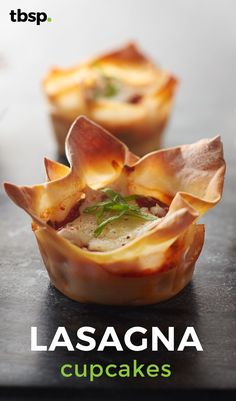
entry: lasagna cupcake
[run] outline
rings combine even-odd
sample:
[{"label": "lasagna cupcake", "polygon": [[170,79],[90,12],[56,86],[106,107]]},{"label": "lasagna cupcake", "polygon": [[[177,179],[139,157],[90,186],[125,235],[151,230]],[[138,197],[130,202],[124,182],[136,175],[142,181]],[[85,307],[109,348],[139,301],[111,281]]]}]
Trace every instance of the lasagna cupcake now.
[{"label": "lasagna cupcake", "polygon": [[142,155],[160,147],[161,136],[170,114],[177,82],[175,77],[155,65],[141,53],[135,44],[131,43],[120,49],[93,59],[68,69],[54,68],[48,73],[43,82],[43,86],[48,100],[51,119],[60,155],[64,154],[66,136],[69,128],[77,116],[83,114],[102,126],[129,146],[131,150],[137,154]]},{"label": "lasagna cupcake", "polygon": [[42,257],[52,283],[64,294],[76,301],[104,304],[125,305],[152,304],[172,297],[187,285],[192,277],[196,261],[201,251],[204,240],[204,226],[197,223],[200,217],[219,202],[223,188],[225,165],[220,137],[205,139],[190,145],[185,145],[153,152],[141,158],[130,152],[124,144],[101,127],[84,117],[79,117],[72,126],[66,140],[66,153],[70,167],[45,159],[47,182],[32,186],[17,186],[9,183],[5,183],[5,189],[9,197],[29,214],[33,221],[32,225]]}]

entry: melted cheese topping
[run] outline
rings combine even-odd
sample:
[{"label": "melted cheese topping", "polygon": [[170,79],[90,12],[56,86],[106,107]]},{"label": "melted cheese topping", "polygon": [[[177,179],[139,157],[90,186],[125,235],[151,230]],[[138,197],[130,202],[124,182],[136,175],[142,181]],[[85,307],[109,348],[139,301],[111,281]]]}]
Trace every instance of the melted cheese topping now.
[{"label": "melted cheese topping", "polygon": [[111,222],[106,226],[98,237],[95,237],[94,232],[97,227],[96,215],[85,213],[82,211],[87,207],[101,200],[102,196],[105,196],[99,191],[92,191],[90,190],[80,208],[80,215],[73,221],[67,224],[57,232],[62,236],[81,248],[85,248],[91,251],[98,251],[103,252],[110,251],[123,246],[153,228],[166,213],[161,207],[157,204],[149,209],[146,207],[141,207],[140,212],[156,217],[156,219],[151,221],[136,217],[125,215],[117,220]]},{"label": "melted cheese topping", "polygon": [[94,235],[94,231],[97,227],[96,219],[94,215],[82,213],[80,216],[71,223],[67,224],[64,228],[59,231],[60,235],[82,248],[85,247],[92,251],[110,251],[125,245],[125,244],[141,235],[146,231],[149,230],[156,225],[157,221],[147,221],[143,219],[134,217],[126,216],[108,224],[97,238]]}]

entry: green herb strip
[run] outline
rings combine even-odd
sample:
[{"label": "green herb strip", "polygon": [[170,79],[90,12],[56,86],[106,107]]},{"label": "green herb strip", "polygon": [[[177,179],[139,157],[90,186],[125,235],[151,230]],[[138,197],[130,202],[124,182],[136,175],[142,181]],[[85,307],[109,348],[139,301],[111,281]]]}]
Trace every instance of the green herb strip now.
[{"label": "green herb strip", "polygon": [[120,86],[119,81],[112,77],[101,74],[102,78],[104,82],[104,88],[98,88],[94,90],[94,94],[93,95],[94,99],[97,99],[101,97],[106,97],[111,98],[109,97],[114,97],[119,91]]},{"label": "green herb strip", "polygon": [[[140,207],[127,202],[137,199],[140,195],[132,195],[124,197],[118,193],[109,188],[105,188],[101,190],[104,192],[108,199],[85,208],[82,213],[95,214],[97,221],[97,227],[94,232],[94,236],[97,237],[99,236],[107,225],[112,222],[119,219],[125,215],[128,216],[132,216],[137,218],[141,218],[147,220],[155,220],[156,217],[141,212]],[[109,217],[103,219],[105,213],[109,213]]]}]

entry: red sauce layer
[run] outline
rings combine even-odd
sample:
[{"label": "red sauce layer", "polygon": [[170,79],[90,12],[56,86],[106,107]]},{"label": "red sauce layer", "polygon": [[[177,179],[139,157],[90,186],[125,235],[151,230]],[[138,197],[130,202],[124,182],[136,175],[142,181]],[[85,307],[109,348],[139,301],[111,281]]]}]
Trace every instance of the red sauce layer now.
[{"label": "red sauce layer", "polygon": [[136,202],[140,208],[142,207],[146,207],[150,209],[150,208],[155,206],[157,204],[167,212],[168,210],[168,206],[159,200],[153,197],[149,197],[141,196],[136,199]]},{"label": "red sauce layer", "polygon": [[55,229],[57,230],[69,223],[75,220],[80,214],[80,209],[81,205],[84,201],[84,199],[82,199],[76,203],[70,210],[66,217],[61,221],[56,221],[48,220],[47,223],[49,225]]}]

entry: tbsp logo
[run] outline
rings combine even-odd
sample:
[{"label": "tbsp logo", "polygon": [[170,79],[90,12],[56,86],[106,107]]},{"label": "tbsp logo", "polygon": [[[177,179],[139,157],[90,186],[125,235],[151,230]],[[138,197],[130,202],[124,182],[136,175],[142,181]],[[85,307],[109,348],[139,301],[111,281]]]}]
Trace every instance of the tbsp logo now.
[{"label": "tbsp logo", "polygon": [[22,9],[17,9],[16,11],[12,10],[10,12],[10,18],[12,22],[36,22],[37,25],[39,25],[43,22],[48,21],[46,22],[51,22],[52,20],[52,18],[48,17],[46,13],[44,12],[31,12],[27,13],[23,11],[20,10]]}]

